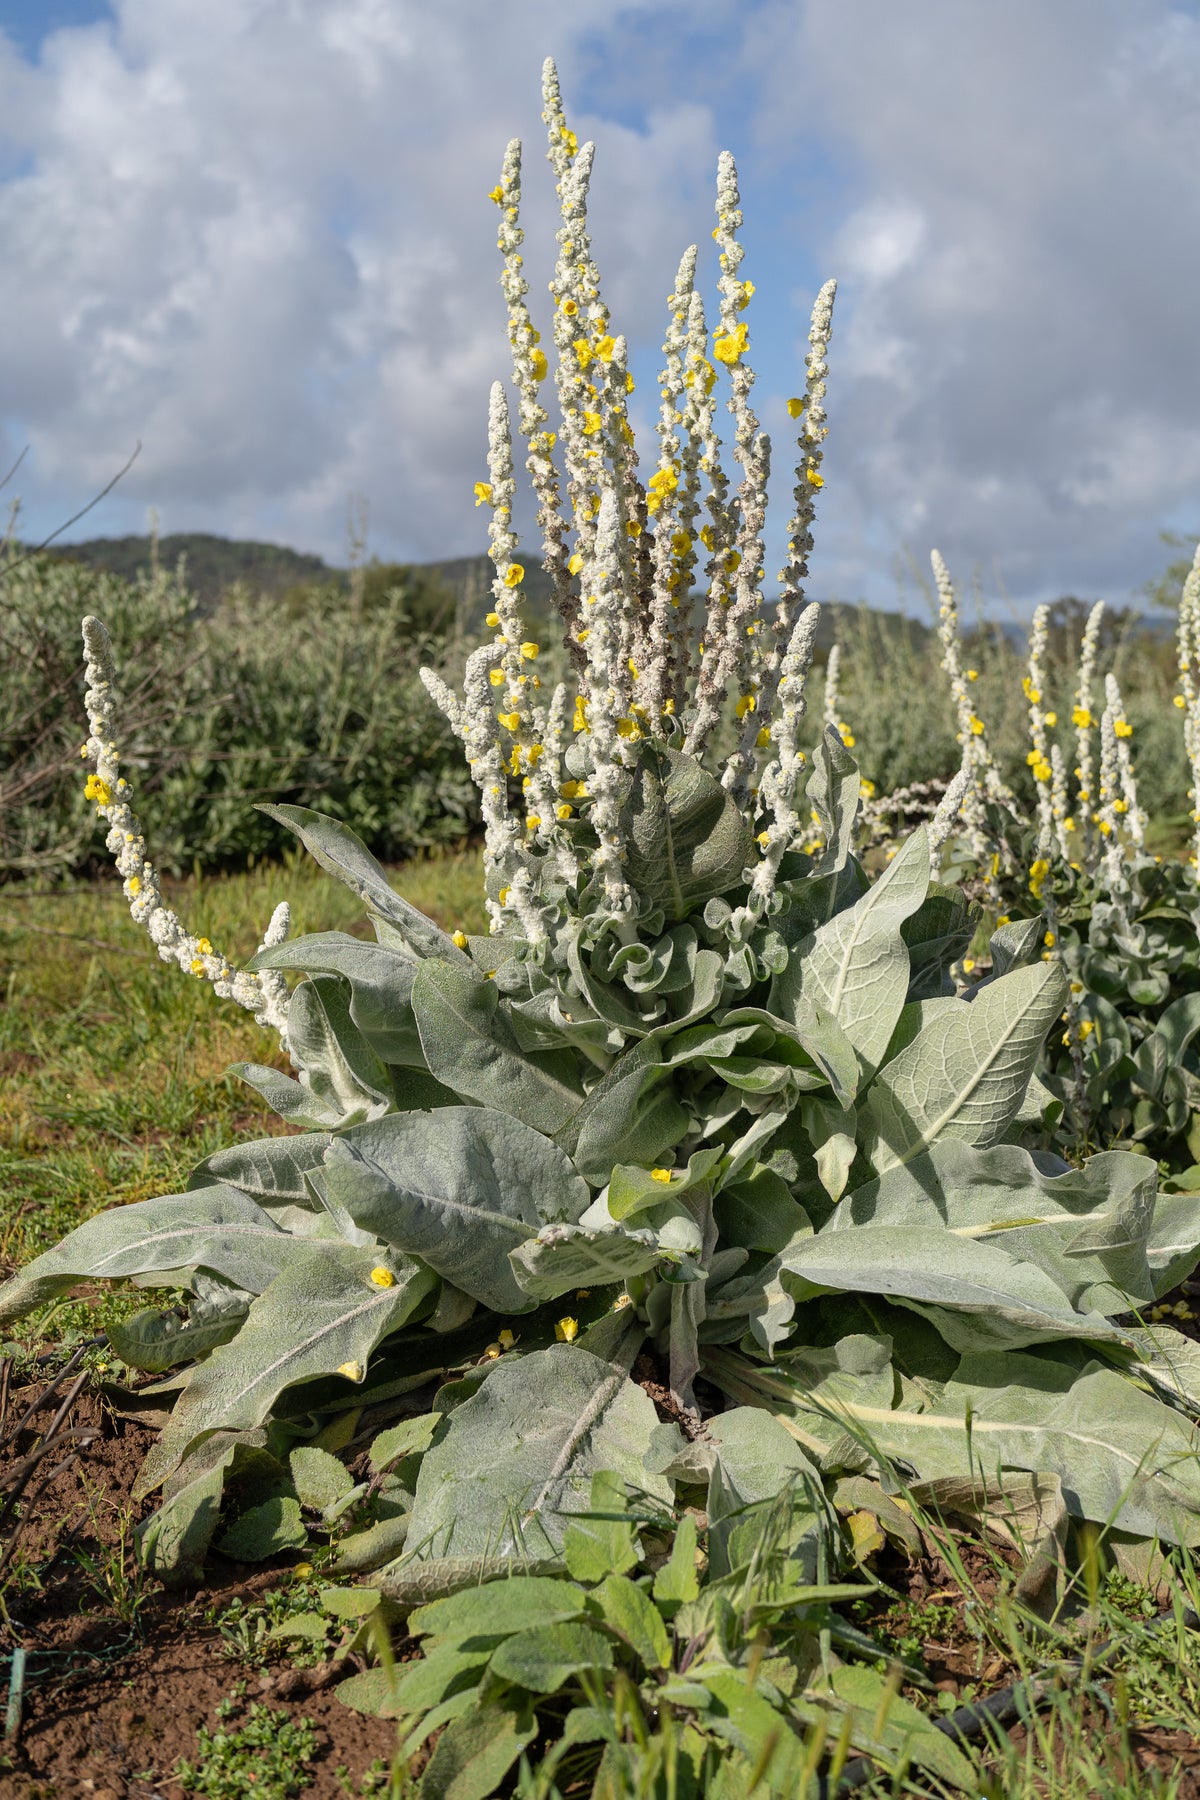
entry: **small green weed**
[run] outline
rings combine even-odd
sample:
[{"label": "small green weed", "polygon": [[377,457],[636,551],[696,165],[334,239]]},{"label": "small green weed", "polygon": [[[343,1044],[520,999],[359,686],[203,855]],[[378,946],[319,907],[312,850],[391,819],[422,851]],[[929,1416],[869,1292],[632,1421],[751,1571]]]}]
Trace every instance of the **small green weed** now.
[{"label": "small green weed", "polygon": [[[224,1607],[209,1606],[203,1614],[204,1626],[218,1630],[222,1656],[252,1668],[264,1668],[272,1651],[281,1652],[283,1645],[267,1636],[272,1628],[299,1613],[321,1615],[320,1585],[313,1582],[267,1588],[259,1599],[249,1601],[237,1596]],[[289,1641],[288,1656],[298,1666],[311,1666],[322,1660],[328,1647],[321,1641],[298,1639]]]},{"label": "small green weed", "polygon": [[[251,1794],[258,1800],[288,1800],[308,1786],[308,1772],[318,1747],[312,1719],[291,1720],[285,1712],[274,1710],[261,1703],[252,1703],[245,1722],[236,1730],[198,1728],[196,1763],[180,1760],[173,1775],[185,1792],[205,1795],[210,1800],[237,1800]],[[218,1719],[227,1719],[235,1708],[235,1702],[226,1699],[217,1706]]]}]

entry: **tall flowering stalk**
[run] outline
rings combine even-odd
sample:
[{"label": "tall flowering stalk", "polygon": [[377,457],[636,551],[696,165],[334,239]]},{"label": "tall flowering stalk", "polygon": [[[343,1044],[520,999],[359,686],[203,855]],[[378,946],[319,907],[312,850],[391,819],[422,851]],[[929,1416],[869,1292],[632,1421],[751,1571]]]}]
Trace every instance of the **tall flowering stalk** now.
[{"label": "tall flowering stalk", "polygon": [[962,769],[968,773],[968,785],[960,811],[971,851],[983,870],[990,895],[997,900],[998,857],[992,852],[983,808],[988,799],[1015,813],[1015,799],[1001,776],[988,743],[986,727],[971,698],[969,688],[974,673],[964,670],[956,595],[947,567],[939,552],[934,549],[931,559],[939,604],[939,633],[942,646],[942,666],[949,682],[958,725],[958,738],[962,753]]},{"label": "tall flowering stalk", "polygon": [[1093,830],[1096,780],[1094,765],[1093,736],[1099,722],[1092,712],[1092,692],[1098,657],[1099,634],[1106,604],[1101,600],[1093,606],[1087,621],[1082,640],[1072,723],[1076,729],[1076,800],[1085,853],[1090,860],[1095,850],[1097,833]]},{"label": "tall flowering stalk", "polygon": [[1184,740],[1193,782],[1189,791],[1192,802],[1192,820],[1195,826],[1193,853],[1190,862],[1200,883],[1200,684],[1197,679],[1200,668],[1200,546],[1198,546],[1192,567],[1183,585],[1180,603],[1178,631],[1178,661],[1181,690],[1174,703],[1184,711]]},{"label": "tall flowering stalk", "polygon": [[1048,637],[1049,607],[1042,604],[1036,609],[1032,619],[1028,650],[1028,671],[1023,681],[1023,690],[1027,701],[1031,746],[1027,758],[1036,786],[1036,805],[1040,841],[1048,842],[1052,835],[1063,858],[1069,857],[1069,845],[1065,825],[1065,805],[1061,792],[1056,796],[1052,749],[1046,731],[1057,724],[1057,714],[1042,707],[1045,688],[1044,663]]},{"label": "tall flowering stalk", "polygon": [[[163,897],[158,873],[149,858],[142,826],[132,806],[133,784],[122,772],[118,738],[115,664],[107,631],[99,620],[89,615],[83,622],[88,737],[80,756],[93,764],[84,789],[108,824],[106,846],[114,856],[133,920],[144,926],[161,959],[210,984],[220,997],[230,998],[253,1014],[264,1027],[276,1029],[286,1050],[287,989],[285,978],[275,970],[257,974],[240,971],[205,937],[190,933]],[[288,904],[284,901],[276,907],[259,948],[271,948],[287,939],[290,920]]]}]

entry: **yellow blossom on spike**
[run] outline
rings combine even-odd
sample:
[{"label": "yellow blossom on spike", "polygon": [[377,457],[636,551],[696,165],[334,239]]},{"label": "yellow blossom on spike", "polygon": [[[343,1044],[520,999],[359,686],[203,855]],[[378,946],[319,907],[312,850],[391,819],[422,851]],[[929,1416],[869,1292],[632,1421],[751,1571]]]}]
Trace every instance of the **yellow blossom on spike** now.
[{"label": "yellow blossom on spike", "polygon": [[672,1178],[672,1171],[666,1168],[656,1167],[650,1171],[651,1179],[660,1183],[669,1183]]},{"label": "yellow blossom on spike", "polygon": [[536,642],[530,641],[525,641],[520,646],[520,655],[523,660],[535,660],[538,656],[540,647]]},{"label": "yellow blossom on spike", "polygon": [[964,973],[969,973],[973,972],[976,966],[975,959],[967,957],[963,961],[962,966]]},{"label": "yellow blossom on spike", "polygon": [[671,538],[671,550],[677,556],[683,556],[691,548],[691,539],[685,531],[676,531]]},{"label": "yellow blossom on spike", "polygon": [[1185,695],[1179,694],[1174,696],[1173,703],[1176,708],[1183,709],[1186,705]]},{"label": "yellow blossom on spike", "polygon": [[970,681],[974,681],[978,679],[979,672],[975,669],[968,669],[966,672],[966,678]]},{"label": "yellow blossom on spike", "polygon": [[569,820],[573,815],[573,808],[568,804],[564,803],[556,806],[556,815],[560,821],[564,821]]},{"label": "yellow blossom on spike", "polygon": [[364,1371],[363,1366],[360,1361],[352,1360],[339,1366],[337,1373],[354,1382],[362,1382]]},{"label": "yellow blossom on spike", "polygon": [[390,1288],[395,1285],[395,1276],[390,1270],[382,1266],[377,1266],[370,1272],[370,1279],[373,1284],[384,1289]]},{"label": "yellow blossom on spike", "polygon": [[198,958],[194,958],[191,963],[191,971],[194,975],[201,976],[205,975],[205,967],[202,959]]},{"label": "yellow blossom on spike", "polygon": [[452,936],[452,942],[459,948],[464,950],[468,948],[468,939],[466,934],[460,929],[454,932]]},{"label": "yellow blossom on spike", "polygon": [[584,411],[582,415],[583,421],[583,435],[588,436],[596,436],[602,429],[602,418],[598,412]]},{"label": "yellow blossom on spike", "polygon": [[1113,722],[1115,735],[1119,738],[1127,738],[1131,736],[1133,728],[1129,722],[1123,718],[1119,718]]},{"label": "yellow blossom on spike", "polygon": [[498,1342],[487,1345],[483,1353],[484,1359],[491,1360],[498,1360],[502,1354],[502,1347]]},{"label": "yellow blossom on spike", "polygon": [[814,466],[808,466],[805,471],[806,479],[810,485],[819,490],[824,487],[824,478]]},{"label": "yellow blossom on spike", "polygon": [[485,624],[489,627],[494,628],[500,626],[500,615],[493,610],[487,614],[485,618]]},{"label": "yellow blossom on spike", "polygon": [[568,780],[562,784],[561,791],[562,796],[568,800],[574,800],[587,794],[586,783],[580,780]]},{"label": "yellow blossom on spike", "polygon": [[1057,725],[1057,714],[1053,711],[1049,711],[1044,714],[1044,724],[1048,727],[1052,728]]},{"label": "yellow blossom on spike", "polygon": [[1046,948],[1052,948],[1056,942],[1056,934],[1048,930],[1044,935],[1043,941]]},{"label": "yellow blossom on spike", "polygon": [[544,753],[544,746],[539,743],[534,743],[527,748],[526,755],[527,762],[530,767],[535,766],[537,762]]},{"label": "yellow blossom on spike", "polygon": [[860,794],[862,798],[869,799],[875,796],[876,788],[874,782],[866,778],[860,779]]},{"label": "yellow blossom on spike", "polygon": [[843,745],[848,748],[854,748],[856,744],[856,737],[843,726],[840,728]]},{"label": "yellow blossom on spike", "polygon": [[973,735],[982,735],[985,729],[984,722],[976,716],[972,715],[969,720],[970,730]]},{"label": "yellow blossom on spike", "polygon": [[563,298],[560,304],[562,312],[568,317],[573,317],[577,315],[579,309],[575,300],[568,296]]},{"label": "yellow blossom on spike", "polygon": [[617,720],[616,730],[621,739],[636,741],[641,735],[640,729],[633,718],[623,717]]},{"label": "yellow blossom on spike", "polygon": [[805,409],[806,402],[803,397],[792,397],[787,400],[787,412],[792,419],[799,418]]},{"label": "yellow blossom on spike", "polygon": [[582,337],[573,341],[572,347],[576,353],[576,357],[582,369],[587,369],[594,358],[592,348],[587,339]]},{"label": "yellow blossom on spike", "polygon": [[530,358],[533,378],[537,383],[544,380],[548,371],[547,355],[538,347],[532,353]]},{"label": "yellow blossom on spike", "polygon": [[493,489],[491,483],[481,481],[474,484],[475,505],[491,504],[493,500]]},{"label": "yellow blossom on spike", "polygon": [[711,552],[714,548],[714,534],[712,524],[707,524],[701,528],[699,535],[701,542]]},{"label": "yellow blossom on spike", "polygon": [[573,130],[563,126],[560,132],[560,139],[569,156],[574,157],[577,152],[577,138]]},{"label": "yellow blossom on spike", "polygon": [[498,1334],[498,1340],[503,1350],[507,1350],[514,1347],[517,1340],[515,1335],[510,1328],[502,1328]]},{"label": "yellow blossom on spike", "polygon": [[96,802],[98,806],[102,807],[111,803],[111,791],[106,782],[97,774],[90,774],[85,784],[85,797]]},{"label": "yellow blossom on spike", "polygon": [[489,681],[491,685],[498,687],[502,685],[504,681],[504,676],[503,671],[497,668],[493,668],[489,673]]},{"label": "yellow blossom on spike", "polygon": [[744,719],[747,714],[756,711],[756,697],[752,694],[745,694],[739,698],[735,706],[735,714],[740,719]]},{"label": "yellow blossom on spike", "polygon": [[736,364],[748,347],[748,326],[744,321],[729,331],[719,331],[714,335],[713,354],[717,360],[729,366]]},{"label": "yellow blossom on spike", "polygon": [[1007,914],[1003,914],[998,916],[996,921],[997,927],[1005,925],[1010,922],[1011,916]]},{"label": "yellow blossom on spike", "polygon": [[528,830],[533,831],[539,828],[542,822],[540,815],[535,814],[531,814],[526,816],[525,825]]},{"label": "yellow blossom on spike", "polygon": [[586,700],[581,696],[576,696],[573,723],[573,731],[577,733],[588,730],[586,715]]},{"label": "yellow blossom on spike", "polygon": [[136,897],[140,891],[142,883],[140,879],[137,875],[133,875],[128,878],[126,885],[130,896]]},{"label": "yellow blossom on spike", "polygon": [[764,830],[757,835],[757,842],[765,849],[770,845],[770,830]]},{"label": "yellow blossom on spike", "polygon": [[599,339],[595,347],[595,356],[605,362],[611,361],[615,351],[615,338],[610,335],[605,335]]},{"label": "yellow blossom on spike", "polygon": [[498,722],[508,730],[513,733],[518,729],[520,721],[519,714],[514,711],[498,715]]},{"label": "yellow blossom on spike", "polygon": [[760,749],[766,748],[771,742],[771,731],[769,726],[764,726],[759,731],[756,737],[756,747]]},{"label": "yellow blossom on spike", "polygon": [[86,743],[80,747],[80,757],[83,759],[87,759],[89,752],[88,746]]},{"label": "yellow blossom on spike", "polygon": [[510,564],[503,577],[504,584],[511,589],[519,586],[525,576],[525,568],[520,564],[515,562]]},{"label": "yellow blossom on spike", "polygon": [[498,205],[502,205],[503,201],[503,189],[499,184],[491,190],[490,189],[488,196],[492,201]]},{"label": "yellow blossom on spike", "polygon": [[556,1322],[555,1329],[555,1336],[557,1341],[570,1344],[574,1342],[578,1334],[578,1321],[572,1317],[565,1317]]},{"label": "yellow blossom on spike", "polygon": [[1094,723],[1089,709],[1081,706],[1076,706],[1072,713],[1072,722],[1077,728],[1084,729],[1089,727]]}]

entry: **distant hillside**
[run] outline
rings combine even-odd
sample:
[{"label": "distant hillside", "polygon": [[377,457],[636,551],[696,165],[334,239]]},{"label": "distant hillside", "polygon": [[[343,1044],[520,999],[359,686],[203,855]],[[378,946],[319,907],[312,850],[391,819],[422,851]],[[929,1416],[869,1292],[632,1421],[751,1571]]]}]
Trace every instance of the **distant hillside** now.
[{"label": "distant hillside", "polygon": [[[186,579],[189,588],[206,608],[212,606],[229,587],[239,580],[254,590],[277,597],[298,584],[346,580],[345,572],[330,567],[319,556],[304,554],[282,546],[254,541],[233,540],[213,534],[187,533],[160,537],[157,548],[160,566],[173,571],[181,556],[186,559]],[[147,535],[117,538],[100,538],[52,548],[50,553],[62,559],[104,569],[132,581],[141,573],[151,573],[151,540]]]}]

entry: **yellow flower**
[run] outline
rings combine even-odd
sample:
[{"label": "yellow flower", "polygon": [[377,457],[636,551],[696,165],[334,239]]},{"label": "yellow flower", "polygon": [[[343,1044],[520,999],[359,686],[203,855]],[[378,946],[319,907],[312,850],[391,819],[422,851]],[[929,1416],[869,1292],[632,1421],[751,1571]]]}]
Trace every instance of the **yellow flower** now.
[{"label": "yellow flower", "polygon": [[626,371],[625,386],[627,394],[635,392],[635,382],[631,372]]},{"label": "yellow flower", "polygon": [[561,128],[560,139],[569,156],[574,157],[577,152],[577,140],[575,132],[565,126]]},{"label": "yellow flower", "polygon": [[842,740],[845,747],[852,748],[856,746],[856,739],[854,735],[843,726],[840,729]]},{"label": "yellow flower", "polygon": [[971,715],[969,721],[970,730],[973,735],[983,735],[985,728],[984,722],[977,715]]},{"label": "yellow flower", "polygon": [[586,783],[580,780],[569,780],[563,783],[560,791],[564,798],[572,801],[586,794]]},{"label": "yellow flower", "polygon": [[1082,706],[1076,706],[1072,713],[1072,722],[1077,728],[1085,729],[1091,726],[1094,722],[1089,709]]},{"label": "yellow flower", "polygon": [[962,966],[964,973],[969,973],[973,972],[976,966],[976,960],[968,957],[963,960]]},{"label": "yellow flower", "polygon": [[617,720],[617,733],[622,739],[636,741],[641,735],[640,729],[633,718],[623,717]]},{"label": "yellow flower", "polygon": [[577,551],[572,554],[567,563],[567,567],[570,574],[575,575],[579,574],[583,564],[583,559],[581,553]]},{"label": "yellow flower", "polygon": [[452,934],[452,942],[459,948],[464,950],[468,948],[469,941],[467,936],[460,928]]},{"label": "yellow flower", "polygon": [[89,775],[85,784],[85,797],[96,802],[99,807],[107,806],[111,803],[112,795],[109,786],[98,774],[93,773]]},{"label": "yellow flower", "polygon": [[493,489],[491,483],[481,481],[474,484],[475,505],[491,504],[493,500]]},{"label": "yellow flower", "polygon": [[748,347],[748,326],[744,321],[729,331],[719,331],[714,335],[713,354],[717,360],[730,366],[735,365]]},{"label": "yellow flower", "polygon": [[530,360],[534,382],[540,382],[544,380],[548,371],[547,355],[538,347],[532,352]]},{"label": "yellow flower", "polygon": [[517,1340],[515,1335],[509,1328],[502,1328],[498,1334],[498,1340],[503,1350],[510,1349],[515,1346]]},{"label": "yellow flower", "polygon": [[1036,780],[1043,783],[1050,780],[1052,772],[1050,764],[1044,760],[1040,760],[1034,763],[1032,772]]},{"label": "yellow flower", "polygon": [[520,646],[520,657],[525,660],[535,660],[538,656],[540,647],[536,642],[530,641],[525,641]]},{"label": "yellow flower", "polygon": [[485,618],[485,624],[489,627],[494,628],[499,626],[501,622],[499,614],[494,611],[490,611]]},{"label": "yellow flower", "polygon": [[1053,711],[1049,711],[1044,714],[1044,724],[1048,727],[1053,727],[1057,725],[1057,714]]},{"label": "yellow flower", "polygon": [[756,737],[756,748],[766,748],[771,742],[771,731],[769,726],[764,726],[759,731]]},{"label": "yellow flower", "polygon": [[583,411],[583,435],[588,436],[596,436],[602,429],[602,418],[598,412]]},{"label": "yellow flower", "polygon": [[757,835],[756,840],[763,849],[767,848],[771,842],[769,830],[764,830]]},{"label": "yellow flower", "polygon": [[360,1361],[353,1360],[340,1365],[337,1372],[348,1379],[357,1383],[362,1381],[364,1372],[363,1366]]},{"label": "yellow flower", "polygon": [[1174,696],[1173,703],[1176,708],[1183,709],[1186,705],[1185,697],[1181,694]]},{"label": "yellow flower", "polygon": [[1119,718],[1113,722],[1115,735],[1119,738],[1127,738],[1131,736],[1133,728],[1129,722],[1123,718]]},{"label": "yellow flower", "polygon": [[519,714],[514,711],[497,715],[499,723],[511,732],[515,732],[520,724]]},{"label": "yellow flower", "polygon": [[[377,1266],[370,1272],[370,1279],[373,1284],[383,1289],[389,1288],[395,1285],[395,1276],[390,1270],[382,1266]],[[456,941],[458,936],[463,934],[456,934]]]},{"label": "yellow flower", "polygon": [[610,362],[615,352],[615,338],[611,335],[604,335],[598,341],[595,347],[595,356],[605,362]]},{"label": "yellow flower", "polygon": [[504,681],[504,674],[502,669],[494,668],[489,671],[489,681],[491,685],[498,687],[502,685]]},{"label": "yellow flower", "polygon": [[740,697],[735,706],[735,713],[738,719],[744,719],[747,713],[753,713],[756,709],[756,699],[754,694],[749,693]]},{"label": "yellow flower", "polygon": [[486,1346],[483,1354],[485,1359],[492,1360],[498,1360],[502,1354],[502,1346],[497,1342]]},{"label": "yellow flower", "polygon": [[89,754],[88,746],[86,743],[80,747],[80,757],[86,760]]},{"label": "yellow flower", "polygon": [[488,197],[499,206],[503,203],[503,189],[499,184],[489,191]]},{"label": "yellow flower", "polygon": [[561,1319],[555,1324],[555,1336],[557,1341],[567,1343],[573,1343],[578,1335],[578,1322],[575,1318],[567,1316]]},{"label": "yellow flower", "polygon": [[1003,926],[1010,922],[1011,916],[1007,914],[1002,914],[997,917],[996,923],[997,927]]},{"label": "yellow flower", "polygon": [[656,1167],[650,1171],[651,1179],[657,1182],[664,1183],[669,1183],[672,1178],[672,1171],[666,1168]]},{"label": "yellow flower", "polygon": [[568,296],[561,301],[560,306],[563,313],[568,317],[573,317],[577,315],[579,309],[575,300]]},{"label": "yellow flower", "polygon": [[1040,691],[1032,686],[1031,678],[1027,676],[1023,678],[1022,685],[1026,696],[1032,704],[1040,703],[1041,695]]},{"label": "yellow flower", "polygon": [[978,679],[979,672],[975,669],[968,669],[966,672],[966,678],[970,681],[974,681]]},{"label": "yellow flower", "polygon": [[507,885],[500,888],[498,894],[498,902],[502,907],[507,901],[510,890]]},{"label": "yellow flower", "polygon": [[556,806],[556,814],[559,820],[564,821],[569,820],[573,815],[574,810],[571,805],[564,803]]},{"label": "yellow flower", "polygon": [[792,397],[786,402],[788,415],[793,419],[799,418],[805,408],[806,400],[802,397]]},{"label": "yellow flower", "polygon": [[128,878],[126,885],[130,896],[136,897],[140,891],[142,883],[140,879],[137,875],[133,875]]},{"label": "yellow flower", "polygon": [[821,489],[824,485],[824,479],[815,466],[808,466],[805,471],[806,478],[809,484],[816,489]]},{"label": "yellow flower", "polygon": [[862,777],[860,781],[860,794],[862,798],[869,799],[875,796],[876,788],[874,782]]},{"label": "yellow flower", "polygon": [[194,975],[201,976],[205,975],[205,967],[202,959],[198,958],[194,958],[190,964],[191,971]]},{"label": "yellow flower", "polygon": [[577,696],[575,703],[573,723],[573,731],[577,733],[589,730],[586,717],[586,700],[581,696]]},{"label": "yellow flower", "polygon": [[511,589],[520,585],[525,576],[525,570],[522,564],[515,563],[510,564],[503,577],[504,584]]},{"label": "yellow flower", "polygon": [[1043,941],[1046,948],[1052,948],[1056,942],[1056,934],[1048,930],[1044,935]]},{"label": "yellow flower", "polygon": [[539,828],[542,822],[540,815],[535,814],[531,814],[526,816],[525,825],[528,830],[533,831]]},{"label": "yellow flower", "polygon": [[582,369],[587,369],[593,359],[593,349],[586,338],[582,337],[573,341],[572,347],[576,353],[576,357]]}]

